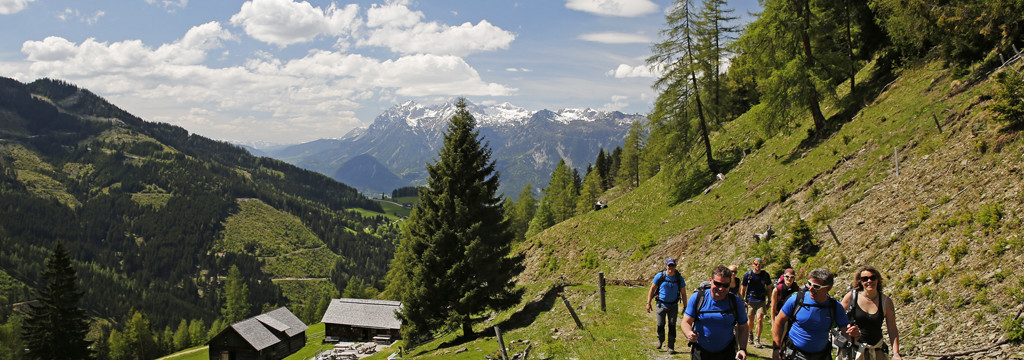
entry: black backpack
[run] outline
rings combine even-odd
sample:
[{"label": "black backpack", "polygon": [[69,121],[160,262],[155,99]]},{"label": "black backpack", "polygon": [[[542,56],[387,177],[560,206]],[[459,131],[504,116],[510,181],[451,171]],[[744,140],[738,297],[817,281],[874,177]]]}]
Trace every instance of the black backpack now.
[{"label": "black backpack", "polygon": [[[674,304],[678,303],[684,291],[682,283],[683,283],[683,279],[681,274],[677,270],[677,274],[674,277],[673,283],[675,283],[680,293],[677,297],[675,301],[670,302],[666,302],[659,298],[655,299],[659,302],[663,304]],[[658,279],[655,286],[659,291],[659,297],[660,295],[660,288],[661,284],[665,282],[668,276],[664,271],[660,272],[661,275]]]},{"label": "black backpack", "polygon": [[738,324],[740,317],[745,315],[740,313],[739,307],[737,306],[738,296],[730,292],[727,292],[727,297],[731,308],[727,310],[704,311],[703,309],[706,302],[706,291],[711,288],[710,282],[704,281],[698,287],[696,291],[697,295],[695,309],[697,313],[694,321],[700,321],[701,314],[710,313],[720,313],[724,314],[730,312],[734,312],[734,318],[733,325]]},{"label": "black backpack", "polygon": [[815,304],[804,304],[804,298],[806,297],[807,289],[802,287],[798,292],[790,296],[797,296],[794,310],[792,316],[788,317],[786,326],[783,335],[783,344],[788,346],[791,342],[789,333],[793,324],[796,320],[799,311],[806,306],[815,307],[829,307],[830,321],[831,319],[830,329],[838,326],[836,319],[836,306],[839,302],[829,295],[828,300],[826,305]]}]

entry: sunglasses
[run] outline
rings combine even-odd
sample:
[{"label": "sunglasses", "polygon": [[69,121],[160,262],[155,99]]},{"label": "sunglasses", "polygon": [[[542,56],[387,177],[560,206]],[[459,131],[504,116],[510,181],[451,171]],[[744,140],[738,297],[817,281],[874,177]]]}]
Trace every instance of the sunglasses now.
[{"label": "sunglasses", "polygon": [[784,275],[784,278],[789,279],[795,278],[795,275]]},{"label": "sunglasses", "polygon": [[809,281],[807,283],[807,287],[821,290],[820,289],[829,287],[832,285],[822,285],[813,283]]},{"label": "sunglasses", "polygon": [[877,279],[877,277],[873,275],[871,276],[861,276],[860,279],[861,282],[872,281],[878,280]]},{"label": "sunglasses", "polygon": [[672,263],[673,264],[667,264],[668,267],[676,267],[676,264]]},{"label": "sunglasses", "polygon": [[730,287],[730,283],[724,283],[712,280],[713,285],[718,288],[726,288]]}]

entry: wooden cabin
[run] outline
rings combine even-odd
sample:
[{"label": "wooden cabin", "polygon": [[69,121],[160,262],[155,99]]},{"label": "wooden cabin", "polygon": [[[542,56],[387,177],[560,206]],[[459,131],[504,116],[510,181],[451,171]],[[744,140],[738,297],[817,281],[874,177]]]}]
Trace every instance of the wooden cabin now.
[{"label": "wooden cabin", "polygon": [[282,359],[304,347],[306,342],[305,330],[309,328],[285,307],[281,307],[272,311],[233,324],[219,333],[208,342],[210,360],[273,360]]},{"label": "wooden cabin", "polygon": [[392,341],[400,338],[401,320],[397,318],[396,313],[402,309],[402,303],[397,301],[342,298],[332,300],[322,319],[325,324],[325,331],[326,341],[371,341],[385,339]]}]

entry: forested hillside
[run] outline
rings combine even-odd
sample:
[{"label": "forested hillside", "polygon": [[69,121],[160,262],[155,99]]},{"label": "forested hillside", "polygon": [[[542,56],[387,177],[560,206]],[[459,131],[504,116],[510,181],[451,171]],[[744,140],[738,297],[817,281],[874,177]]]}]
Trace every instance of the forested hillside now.
[{"label": "forested hillside", "polygon": [[[251,295],[247,300],[250,315],[275,306],[291,305],[271,277],[300,275],[333,278],[337,288],[343,290],[352,277],[371,285],[382,279],[393,253],[395,232],[384,217],[362,215],[382,212],[380,205],[362,196],[354,189],[322,175],[271,159],[253,157],[241,148],[188,133],[180,127],[143,121],[84,89],[59,81],[44,79],[26,85],[4,77],[0,81],[0,275],[2,322],[7,321],[13,305],[30,299],[29,289],[38,287],[45,260],[55,244],[61,241],[70,252],[84,295],[81,305],[90,316],[110,322],[116,330],[131,319],[132,310],[143,313],[157,330],[188,320],[206,327],[219,317],[224,301],[222,280],[233,265],[240,269]],[[243,198],[260,204],[268,219],[252,218]],[[295,244],[268,252],[255,245],[272,242]],[[322,262],[310,273],[296,272],[310,262]]]}]

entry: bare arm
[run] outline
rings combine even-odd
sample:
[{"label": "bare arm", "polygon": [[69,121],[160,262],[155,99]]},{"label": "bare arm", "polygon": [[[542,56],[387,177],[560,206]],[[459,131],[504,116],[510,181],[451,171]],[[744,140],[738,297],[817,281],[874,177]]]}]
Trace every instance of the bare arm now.
[{"label": "bare arm", "polygon": [[695,323],[695,319],[684,313],[682,320],[681,329],[684,336],[689,342],[697,342],[698,335],[693,329],[693,324]]},{"label": "bare arm", "polygon": [[652,310],[651,302],[655,295],[657,290],[656,288],[656,284],[652,283],[649,292],[646,302],[646,311],[649,312]]},{"label": "bare arm", "polygon": [[777,315],[781,306],[781,302],[779,298],[781,294],[777,286],[773,288],[771,299],[772,299],[771,306],[771,314],[772,320]]},{"label": "bare arm", "polygon": [[780,349],[782,345],[782,341],[783,333],[786,329],[784,327],[788,319],[787,315],[783,312],[780,311],[774,319],[772,328],[773,352],[772,359],[775,360],[781,359],[780,353]]},{"label": "bare arm", "polygon": [[900,352],[899,341],[899,332],[895,316],[895,310],[890,299],[886,296],[882,295],[885,303],[885,313],[887,330],[892,346],[892,354],[893,359],[898,360],[902,359]]}]

